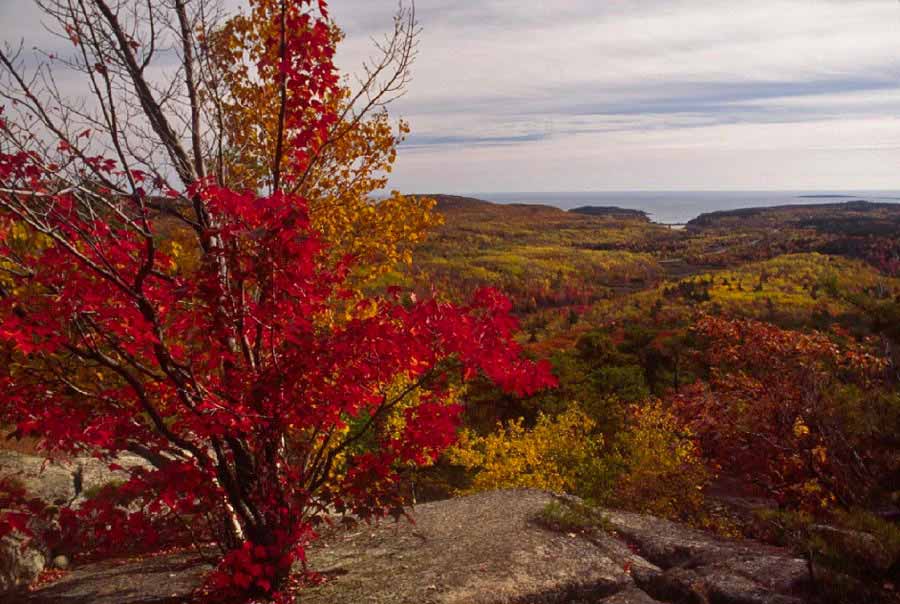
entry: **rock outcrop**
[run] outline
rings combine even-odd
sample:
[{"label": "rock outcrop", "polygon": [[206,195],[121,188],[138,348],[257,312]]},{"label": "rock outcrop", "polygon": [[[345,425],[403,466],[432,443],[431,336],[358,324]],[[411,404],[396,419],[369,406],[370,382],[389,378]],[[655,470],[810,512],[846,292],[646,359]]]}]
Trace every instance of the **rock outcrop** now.
[{"label": "rock outcrop", "polygon": [[658,599],[673,602],[690,601],[728,604],[798,604],[803,601],[802,594],[809,576],[806,561],[789,555],[784,550],[748,541],[725,540],[701,531],[651,516],[617,511],[606,510],[601,513],[617,535],[632,546],[641,557],[663,569],[660,574],[640,576],[633,572],[636,583],[646,592]]},{"label": "rock outcrop", "polygon": [[[92,490],[113,482],[127,480],[128,473],[118,470],[110,470],[108,463],[92,457],[77,457],[64,461],[50,461],[44,458],[0,449],[0,479],[13,479],[22,485],[28,493],[48,504],[57,505],[77,503],[79,499]],[[118,465],[124,468],[149,465],[142,458],[131,454],[124,454],[115,460]]]},{"label": "rock outcrop", "polygon": [[588,539],[547,529],[539,524],[539,514],[554,498],[545,492],[520,490],[494,492],[418,506],[415,511],[414,522],[384,523],[377,527],[363,526],[347,534],[339,534],[314,546],[308,555],[311,567],[333,579],[304,595],[307,604],[343,602],[401,603],[492,604],[527,601],[534,604],[572,601],[609,596],[628,588],[633,582],[616,553]]},{"label": "rock outcrop", "polygon": [[577,532],[549,529],[544,519],[548,505],[560,499],[543,491],[513,490],[484,493],[469,497],[417,506],[414,525],[406,522],[362,528],[321,541],[309,553],[311,566],[329,577],[329,582],[304,594],[306,603],[315,604],[361,601],[377,603],[442,604],[555,604],[559,603],[650,604],[654,602],[691,602],[715,604],[800,604],[807,575],[805,562],[782,550],[755,543],[720,539],[708,534],[650,516],[608,510],[600,512],[594,526],[581,526]]},{"label": "rock outcrop", "polygon": [[0,539],[0,595],[17,591],[31,584],[39,575],[44,568],[47,561],[45,553],[31,540],[17,533],[13,533]]},{"label": "rock outcrop", "polygon": [[[14,481],[33,497],[53,506],[70,505],[77,506],[90,491],[115,481],[125,481],[128,476],[126,472],[110,470],[107,463],[91,457],[80,457],[64,462],[49,461],[43,458],[0,449],[0,478]],[[47,552],[40,539],[41,530],[36,530],[34,538],[13,534],[0,540],[0,595],[17,591],[32,582],[44,569],[51,554]],[[128,455],[117,461],[122,467],[146,464],[140,457]]]},{"label": "rock outcrop", "polygon": [[[806,571],[804,562],[784,551],[751,542],[726,540],[651,516],[614,511],[588,512],[588,520],[570,528],[548,521],[548,506],[572,502],[542,491],[507,490],[417,506],[409,520],[328,530],[308,551],[309,568],[321,573],[326,582],[302,593],[304,604],[382,603],[437,604],[650,604],[669,603],[718,604],[802,604]],[[74,569],[66,578],[23,599],[28,604],[87,603],[96,604],[190,602],[190,591],[209,567],[197,560],[183,555],[117,564],[99,563]]]}]

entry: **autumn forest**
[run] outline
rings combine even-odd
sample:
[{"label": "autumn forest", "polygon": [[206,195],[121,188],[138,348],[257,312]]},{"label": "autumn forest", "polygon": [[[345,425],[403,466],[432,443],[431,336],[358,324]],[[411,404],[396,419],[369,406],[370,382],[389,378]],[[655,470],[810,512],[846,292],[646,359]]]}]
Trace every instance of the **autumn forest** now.
[{"label": "autumn forest", "polygon": [[437,210],[445,221],[419,249],[410,268],[395,277],[409,287],[425,282],[456,297],[486,282],[507,291],[522,328],[519,338],[531,356],[551,359],[560,386],[525,399],[511,398],[478,381],[468,389],[461,441],[419,479],[423,495],[434,496],[511,486],[530,486],[574,493],[599,504],[645,511],[731,534],[749,535],[811,551],[844,572],[862,573],[861,582],[830,586],[856,594],[867,584],[876,602],[882,582],[896,570],[896,558],[876,569],[863,553],[809,531],[821,521],[877,532],[886,549],[897,548],[898,412],[900,293],[898,277],[900,206],[860,202],[772,208],[703,215],[680,231],[651,223],[645,218],[607,210],[565,212],[548,206],[500,206],[472,199],[437,196]]}]

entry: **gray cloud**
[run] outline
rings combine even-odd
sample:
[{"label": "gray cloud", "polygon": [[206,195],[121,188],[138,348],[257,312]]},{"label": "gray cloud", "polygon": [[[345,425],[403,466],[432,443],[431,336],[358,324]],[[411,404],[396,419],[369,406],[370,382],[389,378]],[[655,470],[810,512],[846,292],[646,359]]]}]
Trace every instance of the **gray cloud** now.
[{"label": "gray cloud", "polygon": [[410,148],[434,146],[469,146],[476,145],[481,146],[485,145],[498,146],[507,145],[544,140],[548,137],[548,133],[533,133],[511,136],[465,136],[443,135],[432,136],[412,134],[403,144],[404,148]]},{"label": "gray cloud", "polygon": [[[893,173],[882,167],[894,161],[900,134],[900,63],[894,50],[900,37],[900,4],[878,0],[761,0],[750,4],[717,0],[651,0],[591,1],[487,0],[483,2],[419,1],[423,33],[420,58],[410,92],[393,110],[411,121],[414,134],[404,148],[392,184],[403,189],[492,190],[507,188],[549,190],[572,188],[666,188],[889,187],[897,185]],[[394,7],[392,0],[333,2],[337,21],[347,24],[350,35],[340,58],[349,69],[365,49],[365,39]]]}]

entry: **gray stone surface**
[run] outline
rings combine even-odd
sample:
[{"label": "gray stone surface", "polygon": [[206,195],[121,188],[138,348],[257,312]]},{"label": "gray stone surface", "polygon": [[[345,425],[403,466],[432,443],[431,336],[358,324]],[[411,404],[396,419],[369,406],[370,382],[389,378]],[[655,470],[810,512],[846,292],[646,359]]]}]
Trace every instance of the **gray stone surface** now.
[{"label": "gray stone surface", "polygon": [[[20,482],[31,495],[49,504],[59,505],[77,503],[86,492],[116,481],[124,481],[128,479],[128,473],[121,470],[109,470],[109,463],[92,457],[79,457],[64,461],[51,461],[44,458],[0,449],[0,478],[10,478]],[[145,461],[136,455],[122,454],[114,462],[124,468],[128,468],[147,465]]]},{"label": "gray stone surface", "polygon": [[610,596],[599,601],[599,604],[661,604],[659,601],[652,598],[645,592],[636,587],[629,587],[612,596]]},{"label": "gray stone surface", "polygon": [[47,561],[44,553],[29,539],[16,533],[0,538],[0,596],[23,589],[38,577],[45,567]]},{"label": "gray stone surface", "polygon": [[0,594],[0,604],[196,604],[196,599],[192,597],[192,593],[211,569],[198,555],[191,553],[144,558],[137,560],[109,560],[76,567],[60,581],[29,594],[23,594],[5,598]]},{"label": "gray stone surface", "polygon": [[802,602],[802,595],[809,578],[806,562],[781,549],[754,542],[722,539],[707,533],[652,516],[618,511],[606,510],[602,513],[612,528],[626,541],[636,547],[638,554],[664,569],[664,573],[645,579],[635,577],[639,585],[656,598],[669,601],[709,602],[713,604],[786,604]]},{"label": "gray stone surface", "polygon": [[[41,500],[49,505],[77,505],[91,489],[103,486],[114,481],[125,481],[129,475],[123,471],[111,471],[106,462],[91,457],[82,457],[67,461],[49,461],[44,458],[0,449],[0,478],[11,479],[22,486],[30,496]],[[31,540],[9,535],[0,542],[0,594],[15,591],[33,581],[48,564],[47,553],[41,541],[41,536],[47,527],[33,525],[29,527],[36,533]],[[124,467],[143,465],[144,461],[135,456],[125,455],[116,462]],[[61,560],[54,559],[53,564],[59,568],[65,568],[58,564]],[[68,566],[68,559],[63,563]]]},{"label": "gray stone surface", "polygon": [[[539,519],[544,508],[558,497],[539,491],[510,489],[418,506],[411,514],[415,519],[329,530],[308,551],[309,568],[324,575],[325,584],[302,592],[302,604],[627,604],[796,604],[802,601],[805,564],[781,550],[751,542],[726,540],[651,516],[604,510],[607,522],[576,532],[550,529]],[[170,604],[190,601],[190,594],[210,568],[195,556],[185,554],[122,562],[107,561],[74,568],[63,580],[15,602],[31,604]]]},{"label": "gray stone surface", "polygon": [[552,495],[540,491],[516,490],[485,493],[469,497],[418,506],[415,510],[415,525],[405,521],[373,527],[364,526],[348,534],[338,535],[309,551],[310,565],[332,579],[324,585],[304,594],[304,604],[347,602],[430,604],[453,604],[560,603],[575,600],[597,600],[633,585],[623,560],[615,560],[607,547],[585,536],[548,530],[534,521],[553,499]]},{"label": "gray stone surface", "polygon": [[0,450],[0,478],[15,480],[25,487],[29,494],[49,504],[63,504],[69,502],[76,496],[73,477],[74,466],[48,461],[43,458],[10,451]]}]

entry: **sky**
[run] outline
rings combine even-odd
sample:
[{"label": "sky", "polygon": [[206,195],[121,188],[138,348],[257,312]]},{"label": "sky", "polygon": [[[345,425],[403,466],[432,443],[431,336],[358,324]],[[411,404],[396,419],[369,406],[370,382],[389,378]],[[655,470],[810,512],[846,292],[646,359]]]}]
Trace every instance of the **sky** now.
[{"label": "sky", "polygon": [[[422,32],[413,81],[406,96],[392,107],[391,112],[410,121],[413,133],[402,149],[391,185],[402,190],[432,192],[713,189],[899,189],[900,180],[900,3],[896,0],[527,0],[418,0],[417,10]],[[349,35],[338,58],[343,69],[352,71],[371,46],[368,37],[388,28],[396,0],[332,0],[332,13]]]},{"label": "sky", "polygon": [[[900,2],[896,0],[475,0],[418,0],[416,7],[420,27],[419,54],[407,94],[389,108],[393,117],[409,120],[413,132],[402,148],[390,186],[408,192],[772,189],[825,190],[900,189]],[[398,0],[330,0],[332,15],[347,34],[337,60],[344,73],[358,72],[363,59],[374,51],[371,39],[388,31]],[[47,40],[29,0],[0,0],[0,39],[39,44]]]}]

